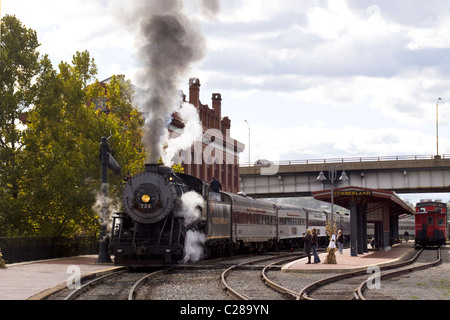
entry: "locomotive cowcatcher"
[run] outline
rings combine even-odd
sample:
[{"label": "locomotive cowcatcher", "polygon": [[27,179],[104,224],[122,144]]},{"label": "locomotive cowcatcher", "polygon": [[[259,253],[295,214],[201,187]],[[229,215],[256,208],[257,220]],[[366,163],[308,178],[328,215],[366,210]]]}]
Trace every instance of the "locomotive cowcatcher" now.
[{"label": "locomotive cowcatcher", "polygon": [[416,203],[415,226],[415,243],[417,247],[436,246],[440,246],[446,244],[446,217],[447,211],[446,204],[441,202],[427,201]]}]

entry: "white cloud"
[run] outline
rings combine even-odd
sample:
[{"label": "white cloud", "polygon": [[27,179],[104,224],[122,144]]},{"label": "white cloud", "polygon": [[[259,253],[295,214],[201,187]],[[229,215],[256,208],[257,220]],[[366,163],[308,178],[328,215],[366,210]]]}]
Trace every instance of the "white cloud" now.
[{"label": "white cloud", "polygon": [[[433,154],[436,142],[434,136],[425,134],[419,130],[408,130],[399,128],[385,129],[367,129],[351,125],[344,126],[340,129],[325,128],[321,122],[317,125],[289,127],[285,128],[274,128],[269,126],[251,125],[251,156],[252,162],[258,159],[268,159],[274,161],[286,160],[340,158],[352,158],[372,156],[421,155]],[[233,126],[233,135],[248,146],[248,129],[245,123]],[[450,140],[446,138],[440,140],[441,149],[450,150]],[[241,162],[248,162],[248,148],[241,156]]]},{"label": "white cloud", "polygon": [[[186,7],[202,25],[208,45],[206,58],[192,66],[192,71],[183,84],[185,93],[188,77],[199,77],[202,83],[201,95],[209,99],[212,92],[221,92],[223,100],[222,113],[232,119],[232,135],[247,144],[247,127],[242,120],[249,119],[252,129],[252,158],[263,157],[274,159],[356,155],[361,157],[366,154],[433,153],[433,127],[435,119],[435,103],[438,96],[443,98],[440,104],[440,122],[442,126],[442,150],[446,150],[447,126],[450,122],[450,110],[445,99],[450,99],[450,51],[450,13],[442,1],[354,1],[334,0],[310,2],[293,0],[274,1],[264,0],[222,0],[220,12],[215,19],[207,19],[198,12],[197,1],[191,1]],[[124,73],[131,79],[137,67],[134,60],[133,31],[124,27],[117,18],[117,5],[121,0],[76,0],[72,1],[40,0],[3,1],[2,14],[15,14],[26,26],[37,30],[42,53],[49,53],[55,66],[61,60],[70,61],[76,51],[89,50],[99,66],[100,78],[107,77],[114,73]]]}]

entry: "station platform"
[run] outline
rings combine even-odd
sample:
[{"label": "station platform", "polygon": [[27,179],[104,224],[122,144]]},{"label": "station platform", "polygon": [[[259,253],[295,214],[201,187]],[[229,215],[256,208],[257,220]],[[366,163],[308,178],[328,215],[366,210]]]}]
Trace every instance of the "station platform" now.
[{"label": "station platform", "polygon": [[115,268],[113,264],[96,264],[97,255],[89,255],[83,256],[19,263],[13,264],[8,264],[6,269],[0,269],[0,300],[39,300],[46,295],[46,291],[51,290],[57,287],[64,287],[69,277],[75,275],[68,266],[78,266],[82,277],[95,273],[105,272]]},{"label": "station platform", "polygon": [[282,267],[283,272],[316,273],[338,273],[362,271],[373,265],[384,266],[408,259],[413,254],[412,251],[415,251],[413,242],[394,245],[389,251],[370,251],[367,253],[359,255],[355,257],[350,256],[350,249],[344,249],[342,254],[336,251],[336,258],[337,264],[324,264],[327,253],[320,253],[319,256],[321,262],[317,264],[313,264],[314,258],[311,254],[311,264],[306,264],[307,258],[300,259],[287,264]]}]

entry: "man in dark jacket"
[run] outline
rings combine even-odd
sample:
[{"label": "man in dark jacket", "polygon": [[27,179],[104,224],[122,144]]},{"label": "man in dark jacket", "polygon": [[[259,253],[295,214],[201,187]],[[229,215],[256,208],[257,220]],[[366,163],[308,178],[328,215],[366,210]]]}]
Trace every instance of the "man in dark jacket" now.
[{"label": "man in dark jacket", "polygon": [[317,231],[316,228],[312,228],[312,232],[311,247],[314,257],[314,264],[320,263],[321,261],[319,257],[317,252],[318,244],[318,237],[316,231]]},{"label": "man in dark jacket", "polygon": [[219,181],[214,177],[213,177],[210,183],[210,187],[213,192],[219,193],[222,188],[222,187]]}]

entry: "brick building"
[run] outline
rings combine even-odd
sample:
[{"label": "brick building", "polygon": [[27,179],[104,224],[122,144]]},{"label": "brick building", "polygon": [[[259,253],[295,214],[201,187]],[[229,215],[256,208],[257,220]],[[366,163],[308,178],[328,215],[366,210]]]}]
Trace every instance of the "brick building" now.
[{"label": "brick building", "polygon": [[[235,193],[239,192],[239,155],[244,149],[244,144],[232,138],[230,134],[231,120],[227,117],[222,117],[222,99],[220,93],[212,93],[212,109],[207,105],[202,104],[200,100],[200,82],[198,78],[191,78],[189,81],[189,96],[187,101],[184,94],[184,101],[188,102],[197,108],[203,129],[203,134],[202,141],[195,142],[190,151],[181,152],[180,157],[186,174],[192,175],[205,181],[210,181],[214,176],[221,182],[223,191]],[[176,113],[168,129],[172,132],[178,129],[182,129],[184,125]]]}]

